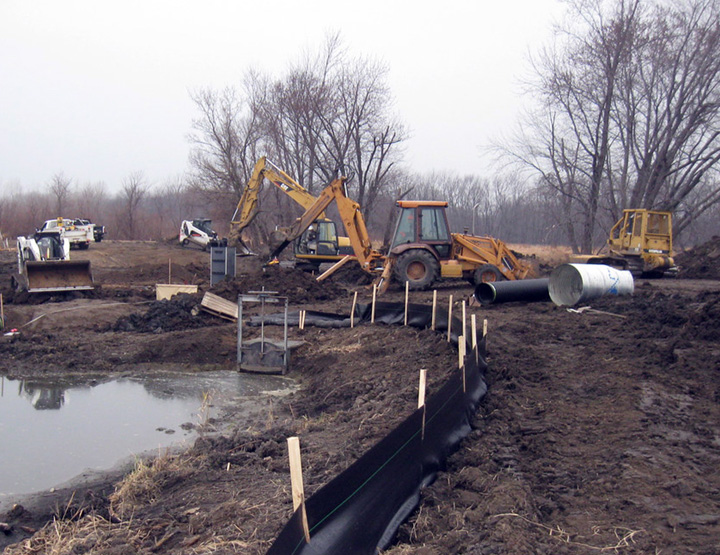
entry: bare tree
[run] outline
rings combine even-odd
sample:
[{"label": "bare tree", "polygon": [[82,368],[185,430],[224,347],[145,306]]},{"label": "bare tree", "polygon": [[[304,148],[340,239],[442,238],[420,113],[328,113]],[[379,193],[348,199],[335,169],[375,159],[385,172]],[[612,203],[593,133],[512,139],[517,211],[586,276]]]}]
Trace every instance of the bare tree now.
[{"label": "bare tree", "polygon": [[[203,90],[193,93],[191,97],[202,116],[193,122],[194,132],[189,137],[194,146],[191,153],[190,162],[194,171],[190,176],[190,184],[195,188],[206,193],[215,198],[239,198],[248,180],[257,157],[257,148],[260,137],[256,110],[249,101],[241,99],[235,90],[229,88],[219,92],[208,90]],[[249,78],[247,82],[257,88],[257,79]]]},{"label": "bare tree", "polygon": [[72,184],[72,180],[64,176],[65,175],[61,172],[54,175],[51,179],[49,189],[55,200],[56,215],[59,217],[65,217],[64,212],[67,208],[66,204],[69,196]]},{"label": "bare tree", "polygon": [[[318,55],[306,54],[279,79],[274,80],[257,72],[247,72],[241,93],[231,90],[220,93],[205,91],[192,96],[202,115],[194,124],[195,134],[190,137],[194,145],[191,161],[194,169],[192,184],[206,192],[222,193],[227,205],[230,195],[237,201],[251,174],[252,168],[260,153],[267,156],[313,194],[329,183],[339,170],[348,176],[352,195],[369,213],[381,189],[388,185],[388,174],[398,158],[396,145],[405,138],[403,128],[390,117],[389,91],[385,82],[386,70],[383,66],[364,60],[349,60],[341,47],[339,35],[329,37]],[[272,191],[272,203],[263,203],[280,209],[259,215],[255,224],[288,225],[297,214],[296,208],[278,191]]]},{"label": "bare tree", "polygon": [[536,80],[533,90],[543,99],[541,110],[525,119],[524,129],[511,152],[519,159],[542,175],[544,187],[558,196],[568,238],[575,249],[591,252],[599,217],[608,228],[624,208],[657,208],[677,211],[676,233],[682,230],[688,218],[695,217],[720,200],[719,188],[708,186],[705,196],[691,194],[699,185],[713,182],[720,154],[718,130],[720,123],[720,24],[717,17],[719,0],[689,0],[642,2],[638,0],[569,0],[569,22],[561,29],[555,47],[544,50],[535,62]]},{"label": "bare tree", "polygon": [[122,201],[121,222],[118,222],[118,230],[120,234],[131,240],[137,239],[139,236],[138,226],[140,213],[139,208],[148,191],[148,186],[145,182],[144,176],[142,172],[134,172],[123,180],[121,197]]},{"label": "bare tree", "polygon": [[106,204],[107,199],[106,186],[104,182],[97,182],[93,183],[87,183],[81,186],[76,196],[75,204],[77,205],[78,213],[79,217],[88,218],[96,223],[100,223],[105,214]]}]

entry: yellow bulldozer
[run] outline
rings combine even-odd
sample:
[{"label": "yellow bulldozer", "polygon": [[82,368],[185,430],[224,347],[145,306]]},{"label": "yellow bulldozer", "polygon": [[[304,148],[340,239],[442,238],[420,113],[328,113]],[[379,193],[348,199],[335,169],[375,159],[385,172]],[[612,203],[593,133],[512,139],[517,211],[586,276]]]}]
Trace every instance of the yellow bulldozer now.
[{"label": "yellow bulldozer", "polygon": [[611,229],[607,243],[603,250],[596,255],[579,255],[572,258],[571,262],[604,264],[629,271],[636,277],[653,278],[677,275],[678,269],[672,257],[672,214],[667,211],[640,209],[625,209],[622,217]]}]

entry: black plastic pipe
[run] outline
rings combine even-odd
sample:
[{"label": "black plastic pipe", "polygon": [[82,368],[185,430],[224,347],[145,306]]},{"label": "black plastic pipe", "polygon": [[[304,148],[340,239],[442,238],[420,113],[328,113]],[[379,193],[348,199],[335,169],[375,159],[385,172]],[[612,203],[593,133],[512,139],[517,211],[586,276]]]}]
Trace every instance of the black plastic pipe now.
[{"label": "black plastic pipe", "polygon": [[474,295],[476,300],[482,304],[493,304],[518,301],[527,302],[546,301],[550,300],[548,289],[549,285],[549,278],[508,281],[501,281],[482,283],[476,287]]}]

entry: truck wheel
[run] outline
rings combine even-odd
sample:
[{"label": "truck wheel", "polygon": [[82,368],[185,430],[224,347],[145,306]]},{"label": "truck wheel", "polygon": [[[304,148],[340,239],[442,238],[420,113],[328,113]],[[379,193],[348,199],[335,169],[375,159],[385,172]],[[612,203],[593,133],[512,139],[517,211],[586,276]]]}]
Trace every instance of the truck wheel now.
[{"label": "truck wheel", "polygon": [[183,239],[181,243],[182,246],[185,247],[187,246],[189,242],[188,239]]},{"label": "truck wheel", "polygon": [[476,269],[474,275],[475,284],[478,285],[482,283],[487,283],[501,281],[505,279],[501,272],[495,265],[489,264],[485,264]]},{"label": "truck wheel", "polygon": [[432,254],[424,250],[412,250],[400,255],[395,270],[395,277],[402,283],[409,282],[409,289],[414,290],[423,290],[428,288],[436,281],[439,271],[439,266],[438,262]]}]

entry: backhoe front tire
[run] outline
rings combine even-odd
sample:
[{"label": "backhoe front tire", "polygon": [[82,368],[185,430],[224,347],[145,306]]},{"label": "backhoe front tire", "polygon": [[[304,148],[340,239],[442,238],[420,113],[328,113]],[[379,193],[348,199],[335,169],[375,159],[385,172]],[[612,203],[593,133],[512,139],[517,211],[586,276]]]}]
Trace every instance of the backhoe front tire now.
[{"label": "backhoe front tire", "polygon": [[395,276],[398,281],[403,284],[408,281],[410,290],[424,290],[429,288],[436,280],[439,273],[439,264],[437,260],[430,252],[423,250],[412,250],[399,255],[395,270]]},{"label": "backhoe front tire", "polygon": [[476,286],[482,283],[488,283],[505,280],[505,278],[497,267],[491,264],[485,264],[476,269],[474,275],[474,280]]}]

